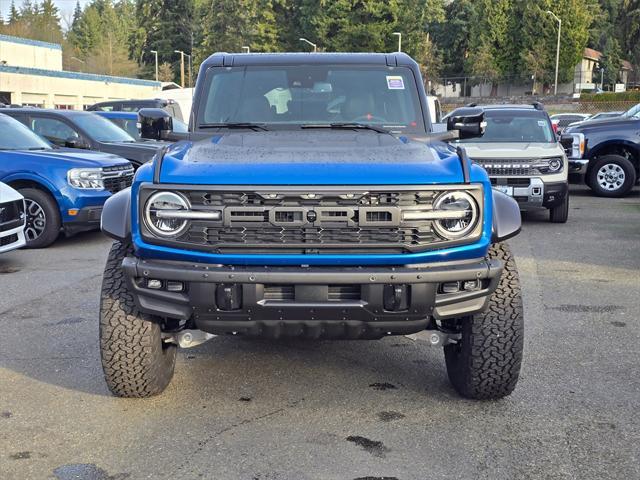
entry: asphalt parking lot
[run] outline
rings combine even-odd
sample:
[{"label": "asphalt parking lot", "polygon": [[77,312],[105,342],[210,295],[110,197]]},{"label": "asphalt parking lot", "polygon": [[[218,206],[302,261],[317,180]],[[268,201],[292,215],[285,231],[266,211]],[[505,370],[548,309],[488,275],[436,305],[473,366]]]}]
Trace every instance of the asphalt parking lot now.
[{"label": "asphalt parking lot", "polygon": [[119,480],[145,478],[187,478],[267,480],[346,479],[640,479],[640,321],[640,188],[626,199],[602,199],[591,196],[585,188],[573,186],[569,223],[561,225],[548,224],[546,213],[526,215],[523,233],[511,241],[522,279],[525,298],[526,332],[525,360],[519,386],[511,397],[494,403],[461,400],[447,382],[442,351],[400,336],[379,341],[279,342],[223,337],[180,353],[173,382],[163,395],[150,399],[132,400],[111,398],[103,380],[98,351],[97,311],[101,274],[110,241],[97,232],[62,240],[47,250],[10,252],[0,258],[0,479]]}]

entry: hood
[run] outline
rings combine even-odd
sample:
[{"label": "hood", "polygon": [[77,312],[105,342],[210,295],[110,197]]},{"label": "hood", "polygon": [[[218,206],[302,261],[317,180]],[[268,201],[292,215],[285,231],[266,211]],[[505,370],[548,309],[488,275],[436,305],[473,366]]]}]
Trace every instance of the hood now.
[{"label": "hood", "polygon": [[151,160],[157,151],[158,150],[167,144],[163,142],[145,141],[128,143],[122,142],[101,142],[101,150],[109,152],[125,158],[137,164],[142,164]]},{"label": "hood", "polygon": [[463,181],[462,167],[454,149],[441,142],[427,143],[370,131],[303,130],[299,131],[248,132],[232,132],[214,136],[197,142],[179,142],[170,148],[162,161],[160,179],[162,183],[261,185],[366,185],[459,183]]},{"label": "hood", "polygon": [[627,126],[631,122],[638,122],[638,119],[626,117],[615,117],[611,118],[606,118],[602,119],[588,120],[576,123],[568,127],[564,131],[564,133],[581,133],[588,130],[594,129],[607,128],[605,129],[614,128],[621,126]]},{"label": "hood", "polygon": [[562,156],[565,152],[558,143],[465,143],[463,144],[470,158],[475,159],[492,158],[490,159],[503,158],[513,159],[524,158]]},{"label": "hood", "polygon": [[125,158],[112,154],[79,149],[74,149],[60,148],[62,149],[40,150],[10,151],[12,155],[22,157],[41,158],[48,161],[54,161],[67,163],[69,168],[80,167],[101,167],[117,165],[128,162]]}]

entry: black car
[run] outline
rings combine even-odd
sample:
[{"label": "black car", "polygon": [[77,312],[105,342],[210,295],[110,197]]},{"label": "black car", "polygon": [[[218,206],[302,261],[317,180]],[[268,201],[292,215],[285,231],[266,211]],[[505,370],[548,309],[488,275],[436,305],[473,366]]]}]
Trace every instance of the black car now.
[{"label": "black car", "polygon": [[79,148],[115,154],[131,161],[135,168],[152,159],[158,149],[166,144],[162,142],[138,142],[125,131],[118,127],[108,120],[94,113],[70,110],[8,108],[1,111],[26,125],[34,132],[57,146],[71,148]]},{"label": "black car", "polygon": [[620,197],[629,193],[640,176],[640,103],[618,117],[582,122],[577,125],[568,127],[565,131],[565,137],[572,136],[572,146],[567,152],[569,157],[570,173],[582,177],[587,185],[591,188],[596,195],[608,197]]},{"label": "black car", "polygon": [[167,99],[136,99],[134,100],[120,100],[100,102],[93,105],[87,108],[88,111],[113,111],[136,112],[143,108],[160,108],[166,110],[171,116],[180,120],[184,120],[179,104],[173,100]]}]

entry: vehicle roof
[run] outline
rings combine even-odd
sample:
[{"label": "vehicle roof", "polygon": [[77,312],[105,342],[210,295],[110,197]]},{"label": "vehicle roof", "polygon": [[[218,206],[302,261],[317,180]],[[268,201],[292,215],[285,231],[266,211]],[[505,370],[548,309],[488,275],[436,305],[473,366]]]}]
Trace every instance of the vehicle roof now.
[{"label": "vehicle roof", "polygon": [[168,99],[164,99],[156,98],[150,99],[135,99],[117,100],[113,100],[98,102],[92,105],[106,105],[119,103],[120,104],[130,104],[153,103],[169,103],[172,101]]},{"label": "vehicle roof", "polygon": [[408,55],[400,52],[390,53],[353,53],[331,52],[305,53],[301,52],[295,53],[233,53],[217,52],[208,57],[202,64],[201,68],[207,68],[213,66],[277,65],[347,65],[351,64],[372,65],[407,66],[417,66],[416,62]]},{"label": "vehicle roof", "polygon": [[516,109],[533,110],[544,111],[536,106],[531,104],[492,104],[480,105],[472,104],[465,107],[477,108],[481,108],[485,110],[497,110]]},{"label": "vehicle roof", "polygon": [[90,113],[94,113],[107,118],[111,118],[136,119],[139,117],[137,112],[113,111],[93,111]]},{"label": "vehicle roof", "polygon": [[6,114],[13,113],[20,113],[37,114],[41,113],[52,114],[67,117],[82,115],[92,115],[96,113],[91,111],[73,110],[51,109],[47,109],[31,107],[13,107],[11,108],[2,108],[1,112]]}]

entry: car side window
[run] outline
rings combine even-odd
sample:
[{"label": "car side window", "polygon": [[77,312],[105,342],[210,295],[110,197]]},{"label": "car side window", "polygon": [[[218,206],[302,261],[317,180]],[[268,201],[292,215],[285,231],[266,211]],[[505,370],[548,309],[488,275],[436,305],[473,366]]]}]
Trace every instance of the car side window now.
[{"label": "car side window", "polygon": [[42,117],[36,117],[31,119],[30,128],[37,134],[57,145],[64,146],[67,141],[71,139],[76,139],[80,138],[79,133],[74,129],[62,121],[57,119]]},{"label": "car side window", "polygon": [[139,106],[134,104],[122,104],[120,111],[129,112],[136,112],[139,110]]}]

